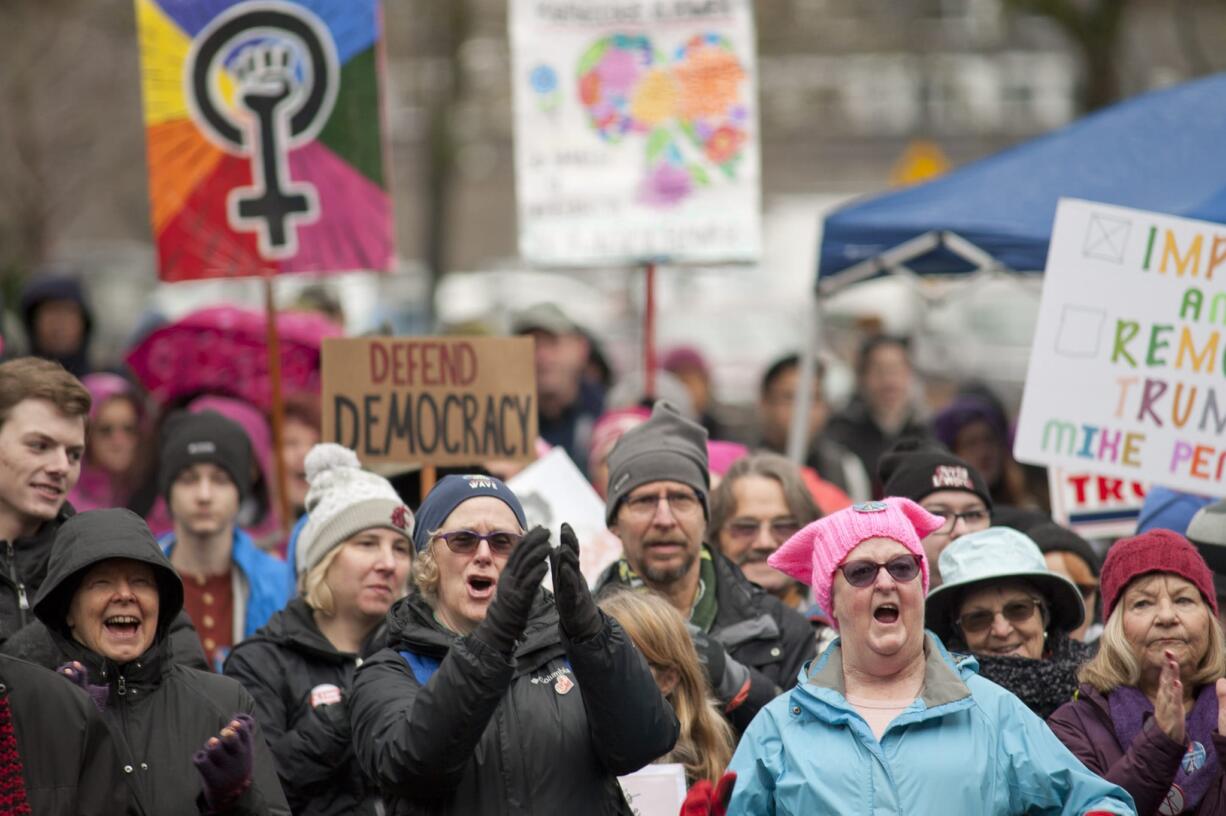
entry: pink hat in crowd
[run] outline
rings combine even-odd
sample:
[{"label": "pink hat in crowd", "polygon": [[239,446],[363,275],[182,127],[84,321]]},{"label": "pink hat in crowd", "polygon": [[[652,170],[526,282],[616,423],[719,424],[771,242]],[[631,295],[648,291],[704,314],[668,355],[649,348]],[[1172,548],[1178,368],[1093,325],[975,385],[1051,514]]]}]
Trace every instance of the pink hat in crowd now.
[{"label": "pink hat in crowd", "polygon": [[750,450],[744,445],[739,443],[721,440],[708,440],[707,444],[709,468],[710,474],[723,477],[736,461],[748,455]]},{"label": "pink hat in crowd", "polygon": [[767,559],[768,565],[812,587],[815,601],[830,618],[836,630],[839,626],[832,613],[831,597],[835,572],[849,553],[865,540],[881,537],[895,540],[921,558],[921,575],[923,592],[927,594],[929,583],[929,570],[920,540],[944,524],[943,519],[928,512],[912,500],[899,497],[889,497],[883,500],[859,503],[813,522],[798,531]]}]

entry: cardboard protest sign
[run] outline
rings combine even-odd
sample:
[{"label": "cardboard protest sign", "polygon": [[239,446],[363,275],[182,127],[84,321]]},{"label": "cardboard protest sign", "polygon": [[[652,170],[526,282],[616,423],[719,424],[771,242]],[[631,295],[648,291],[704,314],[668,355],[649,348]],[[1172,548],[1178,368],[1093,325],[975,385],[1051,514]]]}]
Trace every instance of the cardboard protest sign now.
[{"label": "cardboard protest sign", "polygon": [[1200,494],[1226,495],[1226,260],[1226,226],[1066,198],[1058,206],[1015,444],[1015,456],[1020,460],[1163,485]]},{"label": "cardboard protest sign", "polygon": [[488,459],[533,460],[538,427],[532,338],[444,337],[387,337],[324,340],[322,354],[322,439],[354,449],[365,464],[425,464],[445,466],[473,465]]},{"label": "cardboard protest sign", "polygon": [[676,816],[680,811],[685,799],[686,791],[683,765],[674,763],[648,765],[635,773],[619,777],[619,781],[635,816]]},{"label": "cardboard protest sign", "polygon": [[152,223],[158,250],[160,278],[167,281],[284,272],[329,272],[389,269],[393,256],[393,233],[380,108],[380,52],[382,35],[378,0],[135,0],[139,35]]},{"label": "cardboard protest sign", "polygon": [[1138,518],[1148,489],[1146,483],[1081,472],[1066,471],[1060,468],[1048,468],[1051,513],[1053,520],[1087,538],[1117,538],[1131,535],[1135,532]]},{"label": "cardboard protest sign", "polygon": [[536,264],[593,265],[658,260],[704,262],[755,260],[760,252],[760,143],[756,94],[755,40],[751,0],[714,0],[710,2],[625,2],[621,0],[510,0],[510,20],[520,254]]},{"label": "cardboard protest sign", "polygon": [[510,479],[508,484],[524,506],[529,528],[539,525],[551,529],[554,543],[559,541],[561,524],[565,521],[572,527],[580,544],[580,568],[589,585],[594,585],[603,570],[622,555],[621,541],[607,529],[605,523],[605,504],[562,447],[555,447],[547,454]]}]

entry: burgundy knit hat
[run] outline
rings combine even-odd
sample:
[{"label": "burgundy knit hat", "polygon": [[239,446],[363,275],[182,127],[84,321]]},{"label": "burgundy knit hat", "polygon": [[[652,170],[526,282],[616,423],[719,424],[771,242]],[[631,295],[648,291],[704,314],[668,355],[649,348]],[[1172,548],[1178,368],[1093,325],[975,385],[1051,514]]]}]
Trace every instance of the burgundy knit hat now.
[{"label": "burgundy knit hat", "polygon": [[1137,577],[1156,572],[1172,573],[1187,580],[1196,586],[1216,616],[1218,608],[1212,573],[1200,553],[1183,535],[1168,529],[1154,529],[1133,537],[1119,540],[1108,551],[1100,576],[1104,615],[1109,618],[1126,586]]}]

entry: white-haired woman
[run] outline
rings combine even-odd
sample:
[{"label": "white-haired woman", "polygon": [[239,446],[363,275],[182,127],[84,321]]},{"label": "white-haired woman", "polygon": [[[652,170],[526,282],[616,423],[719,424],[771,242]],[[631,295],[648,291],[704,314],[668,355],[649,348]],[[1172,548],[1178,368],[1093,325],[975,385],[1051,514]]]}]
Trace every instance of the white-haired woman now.
[{"label": "white-haired woman", "polygon": [[308,519],[299,536],[296,558],[301,593],[254,635],[232,649],[224,673],[240,681],[256,701],[255,715],[268,739],[288,801],[295,815],[334,816],[377,813],[378,791],[366,781],[354,761],[345,701],[361,659],[372,651],[372,639],[393,603],[405,594],[412,556],[412,515],[387,480],[363,470],[354,452],[331,443],[316,445],[306,457]]}]

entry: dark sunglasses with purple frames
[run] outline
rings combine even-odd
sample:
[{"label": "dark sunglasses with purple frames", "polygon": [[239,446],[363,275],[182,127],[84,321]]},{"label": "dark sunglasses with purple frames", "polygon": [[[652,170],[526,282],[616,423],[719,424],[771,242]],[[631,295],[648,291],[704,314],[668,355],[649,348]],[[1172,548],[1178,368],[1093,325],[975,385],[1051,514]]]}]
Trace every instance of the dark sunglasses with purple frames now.
[{"label": "dark sunglasses with purple frames", "polygon": [[453,531],[438,533],[437,537],[442,539],[450,550],[454,553],[462,555],[472,554],[477,550],[481,541],[486,541],[492,553],[498,555],[507,555],[522,541],[523,535],[515,532],[500,530],[496,530],[483,534],[473,530],[462,529]]},{"label": "dark sunglasses with purple frames", "polygon": [[898,555],[884,563],[862,560],[849,561],[838,567],[849,584],[855,587],[863,588],[873,584],[880,569],[884,568],[895,581],[902,583],[910,582],[918,576],[921,570],[921,556],[913,554]]}]

